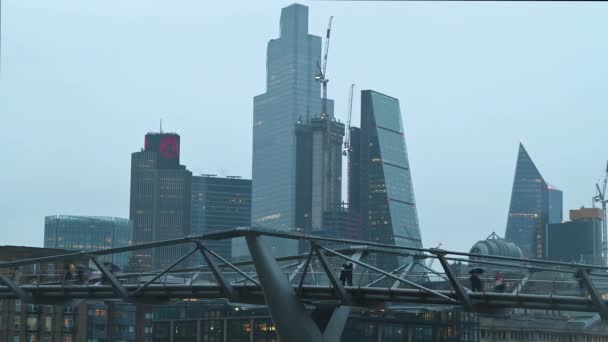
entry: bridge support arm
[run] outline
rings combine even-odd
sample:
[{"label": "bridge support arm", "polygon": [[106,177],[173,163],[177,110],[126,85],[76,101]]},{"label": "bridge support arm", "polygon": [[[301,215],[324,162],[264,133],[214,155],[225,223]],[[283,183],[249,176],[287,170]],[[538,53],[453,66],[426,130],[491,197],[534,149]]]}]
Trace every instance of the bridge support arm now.
[{"label": "bridge support arm", "polygon": [[[297,290],[298,294],[301,293],[301,290],[306,277],[307,271],[309,267],[310,262],[314,252],[315,251],[312,247],[303,265],[303,272],[301,277],[299,280]],[[291,281],[293,278],[290,276],[289,280]]]},{"label": "bridge support arm", "polygon": [[330,282],[334,288],[336,290],[341,301],[346,304],[350,304],[351,299],[341,282],[337,279],[335,273],[331,269],[325,255],[324,255],[322,250],[320,250],[318,246],[315,246],[314,249],[318,257],[319,261],[325,272]]},{"label": "bridge support arm", "polygon": [[462,284],[450,267],[448,262],[445,257],[445,255],[441,253],[437,253],[436,255],[449,280],[450,284],[455,292],[457,296],[462,303],[468,311],[472,311],[473,307],[472,302],[468,293],[464,288]]},{"label": "bridge support arm", "polygon": [[300,342],[318,342],[324,340],[322,333],[304,306],[298,298],[288,279],[268,249],[263,246],[260,236],[252,234],[246,235],[246,241],[263,290],[264,295],[281,341]]},{"label": "bridge support arm", "polygon": [[586,270],[580,268],[577,274],[581,283],[590,295],[594,305],[598,310],[601,318],[605,321],[608,320],[608,307],[602,297],[597,290],[593,284]]},{"label": "bridge support arm", "polygon": [[218,266],[207,248],[202,244],[198,242],[197,247],[200,252],[208,265],[222,290],[229,300],[234,301],[236,298],[236,294],[231,284],[226,280]]},{"label": "bridge support arm", "polygon": [[26,292],[22,289],[10,279],[6,276],[0,275],[0,282],[4,283],[9,289],[17,295],[22,302],[32,302],[32,295]]},{"label": "bridge support arm", "polygon": [[91,257],[91,259],[98,268],[103,275],[109,280],[116,294],[122,298],[125,299],[129,297],[128,291],[125,288],[120,282],[114,275],[114,274],[107,269],[96,257]]},{"label": "bridge support arm", "polygon": [[[399,278],[404,279],[414,268],[418,263],[417,261],[413,261],[408,264],[405,264],[403,270],[399,276]],[[391,289],[397,289],[403,283],[399,281],[395,281],[391,287]]]},{"label": "bridge support arm", "polygon": [[213,256],[219,260],[225,265],[237,273],[253,283],[255,285],[260,286],[260,283],[252,277],[247,274],[236,266],[213,251],[207,248],[206,247],[206,251]]},{"label": "bridge support arm", "polygon": [[198,250],[196,248],[191,251],[185,255],[181,257],[176,261],[168,267],[148,281],[143,285],[136,289],[132,294],[132,296],[134,296],[148,286],[167,273],[176,266],[180,263],[186,259],[195,252]]}]

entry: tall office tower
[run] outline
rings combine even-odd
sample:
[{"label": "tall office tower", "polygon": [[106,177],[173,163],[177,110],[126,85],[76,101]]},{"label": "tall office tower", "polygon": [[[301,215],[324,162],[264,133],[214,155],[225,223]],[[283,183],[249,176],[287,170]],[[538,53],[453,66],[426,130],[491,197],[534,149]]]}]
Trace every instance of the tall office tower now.
[{"label": "tall office tower", "polygon": [[[361,128],[358,138],[360,146],[353,148],[352,156],[360,155],[359,174],[359,189],[351,183],[351,194],[359,193],[359,203],[353,202],[353,208],[360,208],[364,230],[364,238],[370,241],[412,247],[422,247],[421,238],[410,169],[407,155],[404,129],[398,99],[370,90],[362,90],[361,95]],[[396,260],[377,260],[378,265],[391,266]],[[351,178],[356,168],[356,163],[351,162]]]},{"label": "tall office tower", "polygon": [[348,193],[347,195],[348,199],[349,209],[354,212],[360,212],[360,208],[361,200],[360,201],[361,192],[360,188],[361,184],[361,142],[360,144],[361,136],[361,129],[357,127],[350,127],[350,143],[348,157],[348,167],[347,171]]},{"label": "tall office tower", "polygon": [[[191,233],[191,196],[192,174],[180,162],[180,138],[176,133],[148,133],[145,138],[145,148],[132,154],[131,173],[130,215],[134,227],[133,236],[134,243],[142,243],[172,239],[181,238]],[[141,270],[160,269],[168,266],[184,254],[184,246],[174,246],[134,252],[133,267]]]},{"label": "tall office tower", "polygon": [[562,216],[562,200],[563,196],[561,191],[547,184],[522,144],[520,142],[507,224],[505,238],[520,247],[526,257],[534,257],[541,258],[545,256],[546,232],[548,224],[561,222]]},{"label": "tall office tower", "polygon": [[342,144],[344,137],[344,125],[327,116],[318,118],[313,118],[309,124],[298,122],[296,128],[296,214],[295,225],[296,229],[308,232],[318,233],[328,228],[324,218],[330,213],[341,211],[341,204]]},{"label": "tall office tower", "polygon": [[[208,176],[192,176],[192,233],[196,235],[221,231],[239,227],[247,227],[251,225],[251,180],[238,177],[218,177]],[[220,241],[207,241],[205,245],[226,259],[231,259],[231,240],[222,240]]]},{"label": "tall office tower", "polygon": [[[321,37],[308,34],[308,7],[296,3],[282,9],[280,23],[280,38],[271,40],[268,44],[266,70],[266,92],[254,98],[253,128],[252,199],[252,225],[287,231],[296,229],[297,198],[307,195],[297,193],[297,158],[296,128],[298,121],[308,126],[314,118],[321,117],[320,85],[315,79],[316,69],[321,57]],[[268,246],[274,255],[292,254],[297,252],[298,241],[278,242],[272,239],[267,239]],[[333,102],[328,100],[328,116],[333,118]]]},{"label": "tall office tower", "polygon": [[549,203],[549,224],[557,223],[561,223],[563,219],[563,192],[550,184],[547,184],[548,189]]},{"label": "tall office tower", "polygon": [[575,262],[587,264],[605,265],[605,261],[602,259],[601,240],[603,212],[601,208],[582,208],[578,210],[570,210],[570,221],[559,223],[549,223],[547,231],[547,236],[546,257],[550,260],[569,262]]},{"label": "tall office tower", "polygon": [[[133,228],[132,222],[127,219],[110,217],[82,216],[64,215],[45,216],[44,248],[58,248],[70,250],[89,251],[129,246],[132,244]],[[122,253],[118,254],[100,256],[100,260],[111,262],[122,268],[126,266],[128,261],[129,253]]]}]

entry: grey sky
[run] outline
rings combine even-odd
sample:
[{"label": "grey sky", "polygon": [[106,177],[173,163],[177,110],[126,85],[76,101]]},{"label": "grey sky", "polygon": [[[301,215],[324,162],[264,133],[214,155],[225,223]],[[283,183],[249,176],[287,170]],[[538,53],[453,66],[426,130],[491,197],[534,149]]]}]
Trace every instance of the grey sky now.
[{"label": "grey sky", "polygon": [[[0,173],[0,244],[42,245],[45,214],[74,214],[128,217],[130,153],[141,149],[145,132],[157,130],[162,117],[165,130],[178,132],[182,138],[182,161],[195,173],[251,176],[252,97],[264,92],[266,41],[278,36],[280,9],[292,1],[60,1],[3,0],[2,5],[2,72],[0,76],[0,118],[2,154]],[[441,241],[447,249],[466,249],[492,232],[504,233],[518,144],[521,140],[547,181],[564,190],[565,209],[588,205],[608,156],[607,131],[608,83],[608,3],[588,3],[318,2],[300,2],[310,6],[310,32],[323,36],[330,15],[335,15],[328,67],[330,97],[336,100],[336,115],[344,120],[350,83],[357,83],[357,90],[372,89],[400,98],[424,245],[429,246]],[[359,114],[358,94],[354,106],[354,116]]]}]

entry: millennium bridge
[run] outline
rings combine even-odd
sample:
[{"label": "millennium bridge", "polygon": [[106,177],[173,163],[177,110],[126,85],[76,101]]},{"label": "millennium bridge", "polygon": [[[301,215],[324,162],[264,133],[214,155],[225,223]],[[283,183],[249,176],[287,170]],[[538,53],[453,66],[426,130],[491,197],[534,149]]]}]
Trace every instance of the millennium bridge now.
[{"label": "millennium bridge", "polygon": [[[415,248],[363,241],[322,237],[296,232],[285,232],[256,228],[238,228],[232,230],[117,248],[49,256],[0,263],[0,299],[19,299],[26,303],[57,304],[76,299],[112,300],[136,303],[160,304],[182,299],[224,299],[233,303],[267,305],[281,340],[297,342],[339,341],[352,307],[389,308],[399,305],[432,305],[456,307],[461,310],[483,313],[517,309],[595,312],[603,320],[607,320],[608,268],[602,266],[476,254],[438,249]],[[178,245],[190,250],[164,269],[146,272],[120,272],[102,260],[107,255],[159,248]],[[42,282],[40,275],[9,276],[11,270],[24,266],[84,261],[93,266],[91,278],[66,281],[58,269],[53,280],[47,275]],[[206,246],[209,241],[228,240],[243,237],[251,256],[247,261],[229,261]],[[280,240],[297,240],[308,252],[290,256],[274,257],[262,241],[269,238]],[[473,292],[469,287],[469,270],[489,271],[478,276],[488,285],[485,290]],[[343,284],[338,275],[342,263],[352,263],[353,284]],[[498,292],[493,289],[493,269],[504,274],[505,290]],[[195,255],[205,261],[202,265],[184,267]],[[431,265],[437,259],[440,269],[434,269]],[[378,265],[392,265],[391,270]],[[378,260],[393,260],[389,264]]]}]

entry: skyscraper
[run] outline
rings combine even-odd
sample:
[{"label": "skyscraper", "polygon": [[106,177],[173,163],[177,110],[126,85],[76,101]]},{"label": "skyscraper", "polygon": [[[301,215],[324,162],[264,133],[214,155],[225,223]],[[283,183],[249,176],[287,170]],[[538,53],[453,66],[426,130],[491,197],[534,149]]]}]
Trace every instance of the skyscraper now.
[{"label": "skyscraper", "polygon": [[[132,244],[133,228],[132,222],[126,219],[111,217],[81,216],[67,215],[54,215],[45,217],[44,248],[59,248],[71,250],[85,251],[89,251],[129,246]],[[100,260],[112,262],[122,268],[127,265],[129,253],[120,253],[118,254],[100,256]]]},{"label": "skyscraper", "polygon": [[[251,180],[234,177],[196,176],[192,176],[192,233],[197,235],[225,230],[238,227],[250,226],[251,222]],[[231,240],[221,240],[219,241],[209,241],[205,243],[208,247],[226,259],[231,259]]]},{"label": "skyscraper", "polygon": [[520,142],[510,205],[506,230],[505,239],[516,244],[523,252],[526,257],[544,257],[546,253],[546,234],[548,223],[561,223],[562,215],[562,192],[547,184],[522,144]]},{"label": "skyscraper", "polygon": [[[308,7],[296,3],[282,9],[280,23],[280,37],[272,40],[268,43],[266,69],[267,73],[266,92],[254,98],[253,128],[252,203],[252,225],[281,230],[292,230],[296,228],[297,199],[307,195],[297,192],[297,148],[296,127],[299,123],[309,125],[313,119],[321,116],[320,84],[314,79],[321,54],[321,37],[308,34]],[[275,255],[292,254],[297,251],[297,241],[282,241],[279,245],[275,240],[269,239],[269,247]],[[333,102],[329,99],[328,103],[329,121],[333,114]]]},{"label": "skyscraper", "polygon": [[[362,217],[363,237],[370,241],[412,247],[422,247],[421,239],[411,175],[407,154],[404,130],[398,99],[370,90],[362,90],[361,95],[361,129],[356,131],[353,141],[359,144],[352,147],[350,176],[354,180],[358,178],[359,184],[350,183],[350,205],[353,210],[359,209]],[[390,262],[378,260],[378,264],[385,264]],[[358,155],[359,161],[353,160]],[[353,198],[358,193],[359,199]]]},{"label": "skyscraper", "polygon": [[[134,230],[133,239],[135,243],[143,243],[184,237],[191,233],[191,196],[192,174],[180,163],[180,138],[176,133],[148,133],[145,138],[145,148],[132,154],[131,173],[130,218],[133,222]],[[134,266],[142,270],[159,269],[170,265],[183,254],[183,248],[178,246],[139,251],[134,253]]]}]

